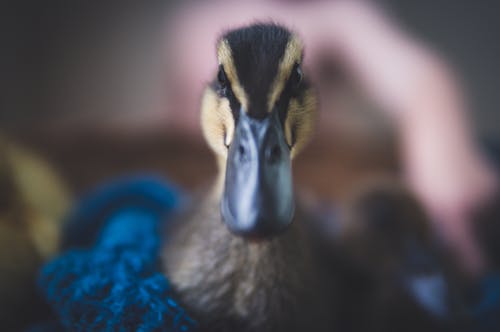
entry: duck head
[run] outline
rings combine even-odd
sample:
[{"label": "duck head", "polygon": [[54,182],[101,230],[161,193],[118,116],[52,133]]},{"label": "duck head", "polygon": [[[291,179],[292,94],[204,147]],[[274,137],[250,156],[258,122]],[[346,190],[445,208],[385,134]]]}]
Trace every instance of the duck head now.
[{"label": "duck head", "polygon": [[303,50],[302,43],[296,35],[285,28],[274,24],[258,24],[226,32],[217,43],[218,69],[214,79],[205,90],[202,102],[201,116],[203,132],[206,140],[217,156],[223,186],[221,201],[222,220],[231,232],[245,237],[266,238],[279,234],[291,224],[294,213],[294,197],[292,179],[292,161],[311,136],[316,108],[315,95],[302,71]]}]

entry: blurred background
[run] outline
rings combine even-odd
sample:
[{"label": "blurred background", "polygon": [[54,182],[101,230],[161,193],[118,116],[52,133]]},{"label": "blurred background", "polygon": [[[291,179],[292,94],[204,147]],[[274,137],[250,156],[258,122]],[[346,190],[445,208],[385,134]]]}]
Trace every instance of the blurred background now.
[{"label": "blurred background", "polygon": [[[177,47],[171,28],[178,12],[188,5],[207,1],[168,1],[52,0],[28,1],[5,1],[0,4],[0,158],[5,158],[16,174],[17,184],[0,182],[0,221],[7,220],[12,206],[11,187],[20,187],[18,194],[30,202],[30,213],[38,213],[48,220],[57,220],[69,205],[69,197],[77,197],[107,179],[137,172],[163,174],[188,190],[208,184],[217,170],[199,130],[197,100],[191,100],[186,108],[176,99],[200,94],[199,85],[186,93],[190,86],[178,85],[169,74],[173,68],[183,69],[170,54]],[[435,1],[385,0],[380,2],[407,31],[428,45],[448,62],[460,78],[468,105],[470,123],[478,139],[487,147],[500,141],[500,93],[496,92],[500,84],[499,2],[494,1]],[[345,87],[334,82],[322,108],[335,111],[321,121],[317,135],[294,167],[297,182],[305,191],[324,199],[337,198],[359,178],[371,173],[397,173],[400,167],[395,133],[389,121],[380,113],[368,111],[372,106]],[[30,257],[24,275],[32,276],[42,260],[52,255],[57,249],[44,241],[57,237],[57,223],[41,239],[23,238],[23,231],[0,230],[0,246],[5,253],[0,259],[16,261],[7,251],[15,252],[16,243],[36,243],[26,253],[21,246],[19,257]],[[14,272],[3,269],[0,291],[11,288],[12,282],[21,282],[33,291],[32,279],[19,279]],[[10,153],[2,144],[4,138],[24,152]],[[34,182],[43,190],[31,195]],[[40,232],[31,225],[30,236]],[[54,197],[50,202],[43,201],[44,196]],[[30,164],[28,169],[15,165]],[[8,293],[14,299],[22,296]],[[25,180],[20,173],[30,175]],[[0,176],[3,169],[0,159]]]},{"label": "blurred background", "polygon": [[[196,130],[189,133],[190,141],[172,130],[168,124],[175,121],[166,110],[168,106],[165,77],[169,66],[176,66],[166,56],[166,39],[169,20],[186,1],[74,1],[50,0],[46,1],[3,2],[1,12],[2,40],[0,88],[1,94],[0,130],[37,151],[55,165],[73,189],[78,192],[111,175],[134,170],[159,171],[174,177],[183,185],[192,186],[205,177],[199,169],[194,170],[189,165],[200,165],[199,161],[211,159]],[[498,18],[499,5],[493,1],[387,1],[382,2],[409,31],[432,46],[448,60],[463,79],[470,107],[472,122],[479,136],[492,139],[500,138],[498,130],[500,97],[496,90],[500,83],[498,32],[500,28]],[[303,159],[314,158],[312,147]],[[181,158],[184,166],[178,171],[175,165]],[[215,170],[208,160],[208,171]],[[174,141],[181,136],[182,144]]]}]

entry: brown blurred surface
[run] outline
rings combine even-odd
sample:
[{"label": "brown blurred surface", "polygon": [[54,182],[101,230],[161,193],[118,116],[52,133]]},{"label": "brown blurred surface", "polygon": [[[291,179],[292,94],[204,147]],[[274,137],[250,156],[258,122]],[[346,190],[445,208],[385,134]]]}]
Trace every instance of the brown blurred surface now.
[{"label": "brown blurred surface", "polygon": [[[199,186],[209,184],[216,172],[216,166],[211,152],[201,138],[170,134],[160,131],[153,131],[129,133],[91,128],[75,130],[51,130],[26,128],[13,135],[18,142],[36,151],[52,163],[73,192],[77,194],[84,192],[99,183],[118,176],[137,173],[150,173],[164,175],[183,187],[191,190]],[[396,160],[393,143],[387,137],[374,140],[369,137],[356,137],[347,135],[332,128],[333,133],[318,135],[298,158],[294,166],[295,179],[299,187],[324,198],[336,197],[358,179],[367,174],[396,170]]]}]

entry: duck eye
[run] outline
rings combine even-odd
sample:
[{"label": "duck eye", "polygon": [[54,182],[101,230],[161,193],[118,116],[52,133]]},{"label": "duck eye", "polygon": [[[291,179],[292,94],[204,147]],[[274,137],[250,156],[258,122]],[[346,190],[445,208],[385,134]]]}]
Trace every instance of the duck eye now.
[{"label": "duck eye", "polygon": [[297,63],[296,63],[291,73],[290,80],[293,87],[294,88],[296,89],[300,84],[302,80],[303,76],[303,74],[300,65]]},{"label": "duck eye", "polygon": [[226,88],[227,86],[227,79],[226,75],[222,66],[219,66],[219,70],[217,76],[218,83],[219,83],[222,88]]}]

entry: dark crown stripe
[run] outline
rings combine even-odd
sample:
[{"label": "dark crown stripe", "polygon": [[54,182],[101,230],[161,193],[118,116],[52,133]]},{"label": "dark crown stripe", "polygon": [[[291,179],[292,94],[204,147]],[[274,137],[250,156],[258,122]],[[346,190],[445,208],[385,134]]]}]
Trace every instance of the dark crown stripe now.
[{"label": "dark crown stripe", "polygon": [[291,37],[290,31],[278,25],[272,24],[258,24],[232,31],[226,34],[223,38],[227,40],[232,51],[233,59],[240,82],[243,88],[247,93],[250,104],[247,111],[250,116],[257,118],[264,118],[267,114],[267,99],[269,90],[277,74],[279,63],[285,52],[286,47]]}]

